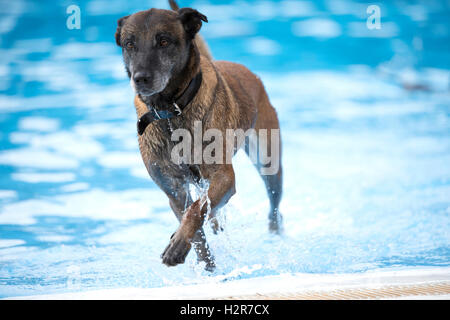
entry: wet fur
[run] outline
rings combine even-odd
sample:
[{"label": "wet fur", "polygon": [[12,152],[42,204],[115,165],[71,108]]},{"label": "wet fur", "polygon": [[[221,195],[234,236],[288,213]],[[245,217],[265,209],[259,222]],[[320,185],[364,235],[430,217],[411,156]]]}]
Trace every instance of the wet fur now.
[{"label": "wet fur", "polygon": [[[165,86],[160,92],[149,96],[136,95],[134,102],[138,118],[148,111],[148,106],[153,106],[157,109],[164,109],[179,94],[186,88],[193,77],[201,70],[203,77],[201,86],[195,97],[183,111],[183,115],[169,120],[173,129],[182,128],[189,129],[193,135],[194,121],[202,121],[203,131],[211,128],[218,129],[225,134],[225,129],[279,129],[279,125],[277,115],[269,100],[263,85],[259,78],[242,65],[223,61],[213,61],[207,46],[197,33],[202,20],[197,11],[187,8],[179,9],[174,1],[170,1],[173,11],[152,9],[119,19],[116,40],[119,45],[123,46],[122,40],[131,33],[142,33],[145,28],[164,28],[175,34],[180,43],[186,42],[186,46],[180,45],[170,77]],[[206,269],[211,270],[215,268],[214,259],[208,247],[202,227],[208,210],[205,197],[198,199],[191,199],[188,190],[188,185],[205,181],[209,183],[208,194],[214,230],[218,231],[219,227],[214,218],[215,212],[229,201],[235,192],[235,176],[232,164],[177,165],[171,161],[171,151],[176,142],[171,142],[171,133],[167,119],[150,123],[143,135],[138,137],[140,152],[147,170],[154,181],[168,196],[171,208],[181,224],[170,240],[169,244],[162,254],[163,263],[172,266],[182,263],[193,245],[199,258],[206,263]],[[269,214],[269,229],[276,233],[281,232],[281,216],[278,210],[282,189],[282,166],[274,176],[262,176],[272,205]],[[133,77],[129,65],[146,63],[132,61],[124,55],[124,60],[129,77]],[[151,16],[153,23],[149,27],[146,23]],[[180,19],[181,14],[186,14],[185,19]]]}]

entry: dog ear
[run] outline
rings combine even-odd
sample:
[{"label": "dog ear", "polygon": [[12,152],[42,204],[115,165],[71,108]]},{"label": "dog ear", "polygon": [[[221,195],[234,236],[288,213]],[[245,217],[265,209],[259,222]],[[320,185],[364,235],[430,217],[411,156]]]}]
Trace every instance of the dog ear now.
[{"label": "dog ear", "polygon": [[172,10],[177,11],[179,10],[179,7],[176,1],[174,0],[169,0],[169,4]]},{"label": "dog ear", "polygon": [[116,43],[119,46],[121,46],[120,39],[121,33],[121,29],[123,25],[123,24],[129,16],[130,15],[126,16],[125,16],[119,19],[117,23],[119,23],[118,24],[115,35]]},{"label": "dog ear", "polygon": [[200,29],[202,25],[202,21],[207,22],[208,22],[207,17],[196,10],[191,8],[182,8],[178,10],[179,16],[179,18],[183,25],[186,32],[190,37],[192,39],[194,38],[196,34]]}]

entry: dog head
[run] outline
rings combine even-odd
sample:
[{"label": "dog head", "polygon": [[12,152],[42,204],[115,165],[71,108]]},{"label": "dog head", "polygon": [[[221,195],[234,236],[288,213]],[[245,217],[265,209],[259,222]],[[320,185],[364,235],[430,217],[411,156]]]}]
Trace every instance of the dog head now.
[{"label": "dog head", "polygon": [[126,70],[130,80],[131,84],[137,93],[143,96],[151,96],[164,90],[172,76],[182,71],[188,60],[192,42],[202,25],[202,21],[208,22],[206,16],[191,8],[183,8],[177,11],[154,9],[138,12],[132,15],[123,17],[118,20],[118,25],[115,36],[117,45],[121,47]]}]

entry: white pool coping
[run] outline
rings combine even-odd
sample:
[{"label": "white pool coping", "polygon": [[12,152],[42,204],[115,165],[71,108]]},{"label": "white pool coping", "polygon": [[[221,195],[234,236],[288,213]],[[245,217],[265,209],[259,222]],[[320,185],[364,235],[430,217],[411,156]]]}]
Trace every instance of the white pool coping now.
[{"label": "white pool coping", "polygon": [[345,299],[450,299],[450,267],[440,267],[438,268],[429,268],[397,270],[370,271],[363,273],[341,274],[307,274],[303,273],[287,274],[221,282],[217,282],[156,288],[126,288],[43,295],[12,297],[6,299],[71,300],[95,300],[99,299],[118,300],[168,300],[245,299]]}]

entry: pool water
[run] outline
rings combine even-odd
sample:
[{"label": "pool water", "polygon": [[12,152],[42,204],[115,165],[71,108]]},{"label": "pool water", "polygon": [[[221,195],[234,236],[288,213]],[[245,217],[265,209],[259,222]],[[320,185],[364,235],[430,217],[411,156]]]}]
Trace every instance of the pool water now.
[{"label": "pool water", "polygon": [[[234,160],[238,192],[218,216],[226,228],[216,236],[206,225],[207,237],[218,267],[214,273],[207,273],[191,251],[184,265],[169,268],[161,264],[160,256],[178,225],[165,196],[147,175],[138,151],[133,95],[121,61],[121,53],[114,41],[116,22],[119,17],[150,7],[168,8],[165,1],[80,1],[1,1],[0,7],[0,297],[127,287],[147,288],[194,283],[211,283],[269,275],[296,273],[355,273],[382,269],[450,266],[450,26],[450,4],[446,1],[380,1],[381,29],[369,30],[366,25],[368,4],[363,1],[181,1],[181,6],[192,6],[209,17],[202,30],[215,58],[243,63],[261,77],[280,118],[283,147],[284,189],[281,211],[284,216],[284,237],[268,234],[268,202],[262,182],[249,160],[240,152]],[[75,3],[80,7],[81,29],[68,30],[66,7]]]}]

